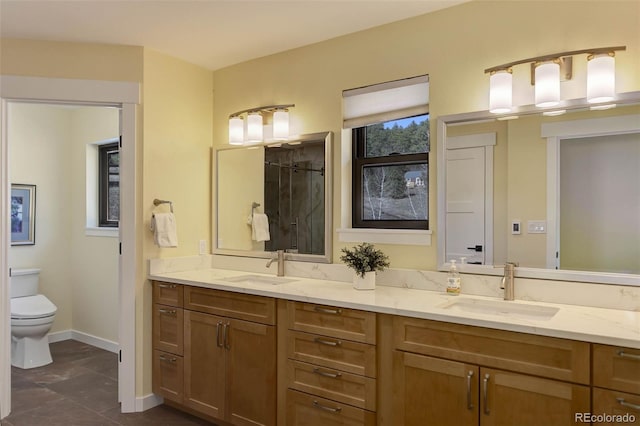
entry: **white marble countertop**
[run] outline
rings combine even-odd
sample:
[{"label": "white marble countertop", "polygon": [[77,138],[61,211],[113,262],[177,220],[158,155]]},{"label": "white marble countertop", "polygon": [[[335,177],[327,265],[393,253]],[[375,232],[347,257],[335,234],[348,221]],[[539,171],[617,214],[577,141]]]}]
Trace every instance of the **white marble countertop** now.
[{"label": "white marble countertop", "polygon": [[[640,349],[640,312],[569,305],[524,301],[505,301],[489,297],[460,295],[452,297],[442,292],[383,286],[377,286],[375,290],[355,290],[350,283],[288,276],[283,278],[291,281],[277,284],[229,282],[225,279],[247,275],[274,278],[272,275],[221,269],[196,269],[187,271],[150,274],[148,279],[270,297],[385,313],[462,324],[605,344],[622,346]],[[516,314],[481,313],[445,308],[453,301],[474,303],[505,304],[509,311],[512,306],[535,309],[558,308],[557,313],[551,318],[534,319]]]}]

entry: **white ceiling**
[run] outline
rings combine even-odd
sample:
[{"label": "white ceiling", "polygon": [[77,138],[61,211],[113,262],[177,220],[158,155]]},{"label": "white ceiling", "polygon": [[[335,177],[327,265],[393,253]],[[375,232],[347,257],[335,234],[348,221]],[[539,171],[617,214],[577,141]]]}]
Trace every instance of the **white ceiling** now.
[{"label": "white ceiling", "polygon": [[395,0],[292,0],[286,1],[264,0],[78,0],[0,0],[0,36],[4,38],[16,38],[59,41],[88,42],[143,46],[213,70],[245,61],[430,12],[464,2],[469,0],[419,0],[415,1]]}]

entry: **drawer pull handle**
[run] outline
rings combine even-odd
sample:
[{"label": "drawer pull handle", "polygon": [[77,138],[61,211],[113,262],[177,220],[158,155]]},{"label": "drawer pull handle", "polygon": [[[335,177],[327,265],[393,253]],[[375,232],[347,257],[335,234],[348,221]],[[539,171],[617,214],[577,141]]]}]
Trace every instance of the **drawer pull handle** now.
[{"label": "drawer pull handle", "polygon": [[327,308],[319,306],[315,306],[314,309],[317,312],[328,314],[339,315],[342,313],[342,309],[335,309]]},{"label": "drawer pull handle", "polygon": [[174,363],[178,360],[174,357],[169,358],[163,355],[162,355],[158,358],[162,361],[167,362]]},{"label": "drawer pull handle", "polygon": [[335,378],[340,378],[342,374],[338,372],[331,372],[325,371],[319,368],[313,368],[313,373],[317,374],[324,377]]},{"label": "drawer pull handle", "polygon": [[618,352],[618,356],[625,358],[629,358],[635,360],[640,360],[640,355],[633,354],[627,353],[622,350],[621,350],[619,351]]},{"label": "drawer pull handle", "polygon": [[337,341],[329,340],[317,337],[313,340],[317,343],[329,346],[333,346],[334,347],[339,346],[341,345],[341,341]]},{"label": "drawer pull handle", "polygon": [[490,378],[490,374],[486,374],[483,380],[483,394],[484,414],[489,416],[490,412],[490,411],[488,403],[488,383]]},{"label": "drawer pull handle", "polygon": [[640,412],[640,405],[631,403],[625,401],[624,398],[616,398],[617,401],[621,406],[635,410]]},{"label": "drawer pull handle", "polygon": [[331,407],[325,406],[321,404],[316,400],[314,400],[313,403],[314,406],[320,409],[330,412],[334,413],[338,413],[343,409],[340,407]]},{"label": "drawer pull handle", "polygon": [[169,310],[171,309],[159,309],[159,313],[169,315],[176,316],[177,312],[175,309]]},{"label": "drawer pull handle", "polygon": [[467,375],[467,381],[466,385],[467,389],[466,388],[467,394],[467,408],[471,411],[474,407],[472,400],[471,392],[472,378],[474,374],[474,372],[473,371],[469,371]]},{"label": "drawer pull handle", "polygon": [[163,288],[174,289],[178,286],[175,284],[158,284],[158,287]]}]

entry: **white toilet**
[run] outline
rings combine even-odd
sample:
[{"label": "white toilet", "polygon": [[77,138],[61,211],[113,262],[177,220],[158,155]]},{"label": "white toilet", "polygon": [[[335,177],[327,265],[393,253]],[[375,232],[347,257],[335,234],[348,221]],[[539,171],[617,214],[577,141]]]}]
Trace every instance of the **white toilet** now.
[{"label": "white toilet", "polygon": [[47,334],[52,326],[57,308],[52,302],[43,295],[38,294],[39,278],[40,269],[11,269],[10,279],[11,329],[11,362],[13,366],[26,369],[42,366],[52,362]]}]

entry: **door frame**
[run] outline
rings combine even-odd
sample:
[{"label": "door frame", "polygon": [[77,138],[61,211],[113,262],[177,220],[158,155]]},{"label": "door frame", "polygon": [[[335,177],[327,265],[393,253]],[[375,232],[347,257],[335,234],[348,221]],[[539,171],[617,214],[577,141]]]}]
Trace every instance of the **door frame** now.
[{"label": "door frame", "polygon": [[[136,243],[136,150],[136,122],[137,106],[140,102],[140,84],[136,82],[124,82],[13,76],[0,75],[0,231],[0,310],[0,342],[10,342],[10,308],[8,252],[10,244],[9,197],[10,192],[9,163],[8,159],[9,147],[7,128],[7,107],[9,102],[41,102],[79,104],[103,106],[117,106],[121,108],[121,128],[122,136],[120,180],[121,195],[120,224],[119,228],[121,253],[119,261],[119,333],[120,361],[118,371],[119,398],[122,412],[136,412],[136,333],[135,291],[138,272],[138,251]],[[10,344],[0,346],[0,419],[8,416],[11,410],[11,357]]]}]

